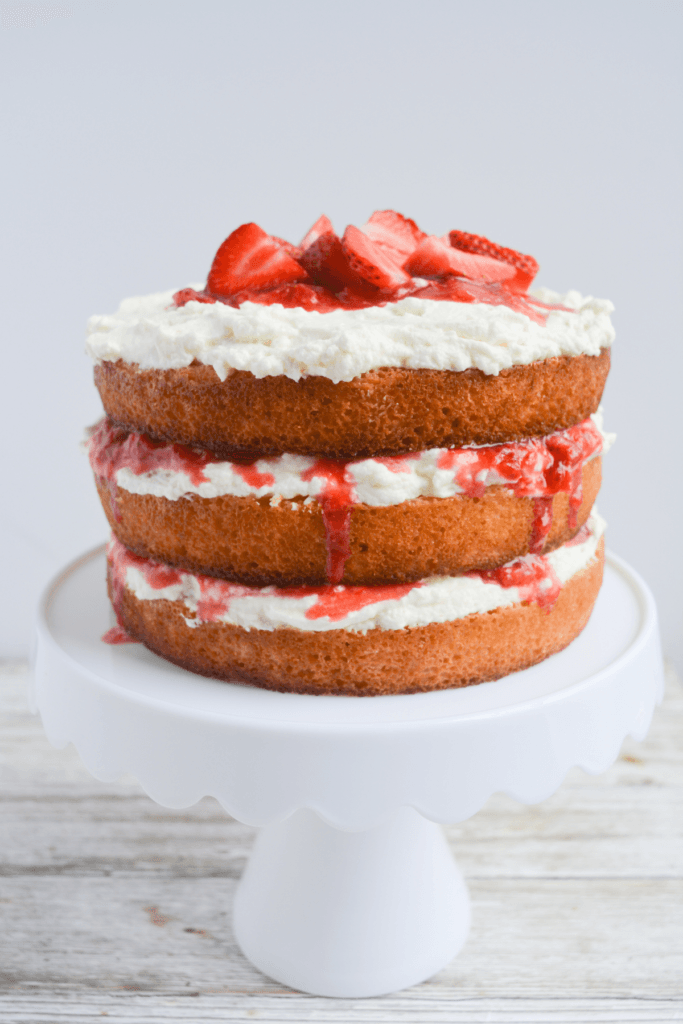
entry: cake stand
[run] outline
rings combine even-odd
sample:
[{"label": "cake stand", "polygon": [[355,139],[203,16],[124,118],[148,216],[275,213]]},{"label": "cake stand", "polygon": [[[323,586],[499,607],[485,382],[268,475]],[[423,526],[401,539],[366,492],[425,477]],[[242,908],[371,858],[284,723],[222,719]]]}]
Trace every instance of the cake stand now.
[{"label": "cake stand", "polygon": [[49,586],[40,609],[33,706],[40,711],[48,738],[57,748],[73,742],[89,772],[104,782],[132,772],[152,799],[166,807],[183,808],[210,794],[236,819],[262,828],[236,894],[233,926],[241,949],[257,968],[286,985],[320,996],[358,997],[384,994],[425,980],[448,963],[465,941],[469,925],[469,897],[437,823],[462,821],[474,814],[494,792],[504,792],[525,803],[541,802],[559,786],[570,766],[595,774],[611,765],[626,734],[642,740],[662,690],[663,676],[654,602],[646,586],[624,562],[609,555],[602,590],[588,627],[568,649],[535,667],[491,683],[435,693],[364,698],[283,694],[205,679],[164,662],[138,644],[107,646],[99,638],[114,623],[105,589],[104,553],[101,547],[72,564]]}]

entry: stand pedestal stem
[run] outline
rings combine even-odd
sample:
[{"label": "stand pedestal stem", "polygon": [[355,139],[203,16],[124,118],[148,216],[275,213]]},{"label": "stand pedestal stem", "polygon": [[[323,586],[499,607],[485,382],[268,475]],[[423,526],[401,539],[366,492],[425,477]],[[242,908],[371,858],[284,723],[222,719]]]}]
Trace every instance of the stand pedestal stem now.
[{"label": "stand pedestal stem", "polygon": [[439,827],[408,807],[395,812],[384,824],[363,832],[344,832],[327,825],[310,810],[300,810],[281,823],[265,827],[260,832],[236,894],[234,920],[236,939],[247,958],[266,975],[291,987],[318,995],[353,998],[381,995],[424,981],[442,968],[458,953],[468,934],[470,919],[468,894]]}]

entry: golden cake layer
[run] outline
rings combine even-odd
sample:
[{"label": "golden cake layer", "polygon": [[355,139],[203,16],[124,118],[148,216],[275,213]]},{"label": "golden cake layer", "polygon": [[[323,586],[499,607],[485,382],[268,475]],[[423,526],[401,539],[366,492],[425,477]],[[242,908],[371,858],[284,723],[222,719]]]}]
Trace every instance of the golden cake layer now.
[{"label": "golden cake layer", "polygon": [[195,363],[186,368],[141,370],[135,363],[105,361],[95,367],[95,379],[107,415],[120,426],[149,434],[153,438],[202,447],[220,456],[277,454],[285,452],[349,458],[417,451],[433,447],[460,447],[472,444],[490,444],[548,434],[582,421],[598,409],[610,363],[610,350],[604,347],[599,355],[562,356],[501,370],[496,376],[474,369],[454,371],[388,367],[364,373],[350,381],[334,383],[323,376],[309,376],[296,381],[282,375],[257,378],[249,372],[235,370],[222,382],[211,366]]},{"label": "golden cake layer", "polygon": [[[114,534],[135,554],[200,573],[250,585],[318,584],[326,582],[327,545],[322,510],[318,502],[284,501],[274,506],[268,498],[222,496],[206,499],[193,494],[174,501],[147,494],[134,494],[96,477],[100,499]],[[350,553],[340,582],[356,585],[411,581],[434,575],[457,575],[467,571],[492,569],[529,552],[534,516],[534,498],[517,497],[502,485],[490,486],[481,498],[458,495],[446,498],[422,497],[387,506],[352,505],[350,517]],[[601,460],[599,456],[584,464],[582,472],[583,502],[570,526],[569,493],[556,493],[552,499],[552,523],[543,551],[550,551],[569,540],[587,520],[601,483]]]},{"label": "golden cake layer", "polygon": [[464,686],[499,678],[535,664],[566,647],[586,626],[602,581],[604,550],[602,538],[595,554],[586,567],[566,581],[550,609],[528,601],[449,621],[402,629],[370,629],[363,633],[340,628],[318,632],[291,628],[251,629],[219,621],[196,622],[188,626],[186,605],[180,600],[140,600],[129,588],[118,585],[110,567],[109,588],[120,622],[130,635],[167,660],[199,674],[229,681],[240,681],[277,691],[315,694],[378,695],[408,693]]}]

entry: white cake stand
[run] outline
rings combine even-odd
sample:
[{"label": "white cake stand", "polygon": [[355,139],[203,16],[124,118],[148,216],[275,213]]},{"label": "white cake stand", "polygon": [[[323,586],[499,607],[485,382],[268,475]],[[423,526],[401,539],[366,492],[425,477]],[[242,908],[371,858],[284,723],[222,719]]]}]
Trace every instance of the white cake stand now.
[{"label": "white cake stand", "polygon": [[437,693],[367,698],[283,694],[205,679],[168,664],[138,645],[107,646],[99,638],[114,622],[106,595],[103,548],[70,565],[48,589],[39,614],[34,701],[53,746],[74,743],[88,771],[104,782],[132,772],[155,802],[178,809],[211,794],[236,820],[263,827],[237,892],[234,920],[237,939],[246,956],[267,975],[290,986],[318,995],[349,997],[376,996],[423,981],[448,963],[465,941],[469,925],[469,898],[437,823],[462,821],[477,812],[492,793],[502,791],[527,804],[543,800],[557,788],[572,765],[596,774],[611,765],[626,734],[642,740],[662,690],[663,674],[653,598],[639,577],[619,559],[608,557],[604,586],[587,629],[567,650],[536,667],[492,683]]}]

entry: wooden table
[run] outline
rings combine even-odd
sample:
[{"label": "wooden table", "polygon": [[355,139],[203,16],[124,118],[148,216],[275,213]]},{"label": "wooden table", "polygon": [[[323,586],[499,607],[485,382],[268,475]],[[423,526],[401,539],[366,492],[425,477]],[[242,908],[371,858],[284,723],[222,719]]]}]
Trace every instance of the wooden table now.
[{"label": "wooden table", "polygon": [[474,924],[462,955],[431,981],[395,995],[367,1000],[337,1000],[308,996],[282,988],[252,968],[237,949],[231,930],[231,900],[255,831],[229,818],[211,798],[181,813],[154,805],[131,777],[107,786],[89,777],[74,750],[53,751],[25,702],[26,665],[13,663],[0,666],[2,702],[1,750],[0,1021],[13,1024],[119,1022],[345,1021],[464,1022],[632,1022],[683,1021],[683,688],[669,671],[667,696],[643,745],[627,741],[616,764],[602,777],[590,777],[575,769],[552,799],[528,808],[498,795],[471,821],[445,829],[472,893]]}]

